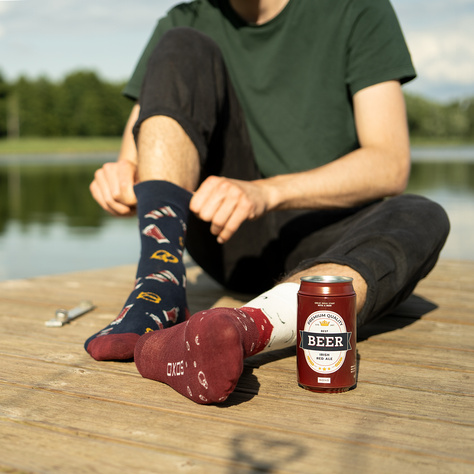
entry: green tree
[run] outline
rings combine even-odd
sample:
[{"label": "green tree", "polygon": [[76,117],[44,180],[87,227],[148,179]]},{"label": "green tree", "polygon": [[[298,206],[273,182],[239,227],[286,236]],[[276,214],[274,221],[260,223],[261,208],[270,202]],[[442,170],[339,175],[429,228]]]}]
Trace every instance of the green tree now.
[{"label": "green tree", "polygon": [[0,71],[0,137],[5,137],[7,134],[8,107],[9,85],[4,78],[2,73]]},{"label": "green tree", "polygon": [[60,92],[58,98],[58,112],[62,125],[62,135],[75,136],[117,136],[122,133],[131,105],[120,93],[121,86],[108,84],[101,81],[94,72],[76,72],[67,76],[60,86]]},{"label": "green tree", "polygon": [[454,102],[445,106],[446,130],[447,137],[450,137],[462,139],[469,137],[469,130],[470,126],[469,122],[469,118],[462,106],[461,102]]},{"label": "green tree", "polygon": [[[43,77],[33,80],[21,76],[14,84],[8,84],[0,72],[0,137],[9,136],[120,136],[132,106],[131,102],[120,94],[124,84],[103,81],[94,71],[77,71],[69,74],[62,81],[55,83]],[[474,140],[474,97],[443,104],[418,95],[409,93],[405,94],[410,135],[415,138]]]},{"label": "green tree", "polygon": [[407,109],[408,123],[411,134],[416,137],[442,137],[446,135],[445,122],[442,106],[419,96],[409,94],[405,94]]},{"label": "green tree", "polygon": [[438,103],[417,95],[405,94],[407,109],[408,122],[411,135],[417,138],[436,138],[470,140],[474,139],[474,99],[472,98],[461,101],[456,101],[446,104]]},{"label": "green tree", "polygon": [[474,97],[463,99],[465,100],[461,101],[460,106],[466,119],[467,123],[466,138],[471,139],[469,140],[474,140]]},{"label": "green tree", "polygon": [[49,81],[46,77],[41,77],[36,80],[31,80],[25,77],[21,77],[14,86],[12,93],[16,98],[18,102],[19,124],[20,136],[57,136],[60,124],[56,111],[56,103],[55,98],[57,94],[57,86]]}]

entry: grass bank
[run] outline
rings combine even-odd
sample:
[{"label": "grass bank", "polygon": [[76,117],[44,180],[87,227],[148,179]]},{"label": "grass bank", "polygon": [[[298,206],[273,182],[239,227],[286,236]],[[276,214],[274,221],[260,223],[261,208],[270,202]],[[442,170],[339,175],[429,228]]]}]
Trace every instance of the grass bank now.
[{"label": "grass bank", "polygon": [[0,155],[13,154],[28,154],[81,153],[118,152],[120,148],[121,137],[63,137],[59,138],[27,137],[29,138],[11,139],[0,139]]},{"label": "grass bank", "polygon": [[[29,137],[28,138],[12,139],[0,139],[0,155],[21,154],[21,155],[34,154],[88,153],[92,153],[111,152],[118,153],[122,137]],[[474,141],[468,141],[441,139],[433,139],[422,137],[412,137],[411,142],[413,146],[445,147],[474,145]]]},{"label": "grass bank", "polygon": [[456,138],[439,138],[421,137],[414,136],[410,137],[411,146],[441,147],[439,148],[447,147],[466,146],[470,146],[474,145],[474,139],[470,140],[463,140]]}]

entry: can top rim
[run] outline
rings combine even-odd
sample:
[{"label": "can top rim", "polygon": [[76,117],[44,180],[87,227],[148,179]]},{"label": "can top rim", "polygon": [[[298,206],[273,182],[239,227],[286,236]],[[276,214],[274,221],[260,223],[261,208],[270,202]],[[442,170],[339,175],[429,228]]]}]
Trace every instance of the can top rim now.
[{"label": "can top rim", "polygon": [[317,276],[309,276],[301,277],[301,281],[316,283],[345,283],[352,282],[353,278],[349,277],[339,276],[319,275],[315,275]]}]

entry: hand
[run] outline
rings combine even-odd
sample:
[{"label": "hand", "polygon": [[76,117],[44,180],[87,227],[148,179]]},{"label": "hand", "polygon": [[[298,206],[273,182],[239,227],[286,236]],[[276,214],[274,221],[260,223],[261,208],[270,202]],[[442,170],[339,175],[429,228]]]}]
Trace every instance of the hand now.
[{"label": "hand", "polygon": [[111,163],[106,163],[99,169],[95,173],[94,179],[90,186],[91,194],[101,207],[111,214],[117,216],[126,216],[134,214],[137,200],[133,188],[135,183],[136,165],[130,161],[122,159]]},{"label": "hand", "polygon": [[211,233],[217,236],[217,242],[223,243],[229,240],[245,220],[253,220],[262,216],[268,209],[268,194],[262,180],[256,181],[244,181],[214,176],[209,176],[200,186],[191,199],[190,208],[200,219],[211,223]]}]

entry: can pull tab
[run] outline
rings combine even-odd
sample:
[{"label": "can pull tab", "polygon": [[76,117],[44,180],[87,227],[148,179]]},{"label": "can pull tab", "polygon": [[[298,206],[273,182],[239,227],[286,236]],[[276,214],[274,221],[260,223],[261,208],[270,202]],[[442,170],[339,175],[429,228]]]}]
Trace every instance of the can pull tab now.
[{"label": "can pull tab", "polygon": [[89,301],[82,301],[75,307],[69,310],[62,309],[58,309],[55,314],[55,317],[45,322],[46,327],[61,327],[76,318],[94,309],[96,307]]}]

